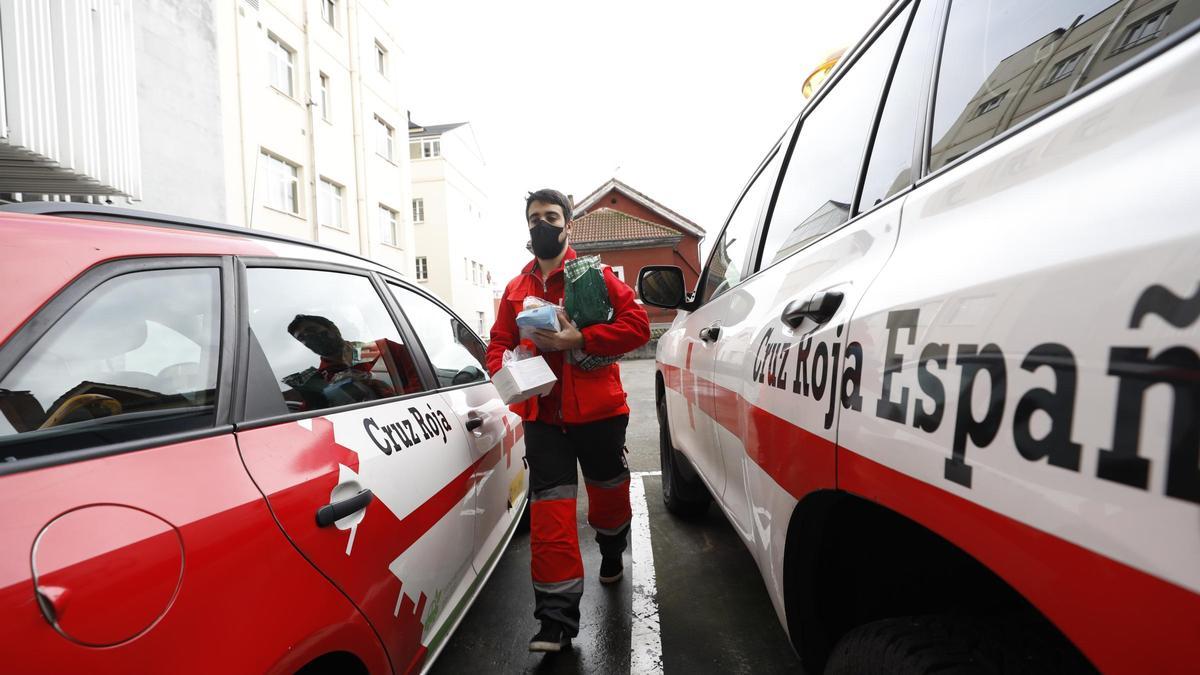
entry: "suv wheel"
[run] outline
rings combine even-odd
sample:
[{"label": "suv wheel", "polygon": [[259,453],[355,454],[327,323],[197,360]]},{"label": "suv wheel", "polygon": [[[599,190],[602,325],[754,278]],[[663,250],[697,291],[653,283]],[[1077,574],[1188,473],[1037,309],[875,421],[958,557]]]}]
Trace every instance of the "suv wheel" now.
[{"label": "suv wheel", "polygon": [[686,461],[671,444],[665,399],[660,398],[657,405],[657,410],[660,429],[660,456],[662,475],[662,486],[664,503],[668,511],[676,515],[686,517],[696,517],[706,512],[711,501],[711,497],[703,483],[698,476],[685,476],[679,465]]}]

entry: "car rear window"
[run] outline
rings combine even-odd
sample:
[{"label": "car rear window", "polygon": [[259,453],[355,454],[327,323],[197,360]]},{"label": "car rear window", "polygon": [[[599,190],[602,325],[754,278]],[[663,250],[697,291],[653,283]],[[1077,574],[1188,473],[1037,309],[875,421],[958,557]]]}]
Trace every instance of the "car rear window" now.
[{"label": "car rear window", "polygon": [[99,285],[69,310],[0,382],[0,457],[9,462],[66,451],[209,427],[214,423],[220,335],[220,277],[216,267],[146,271],[120,275]]}]

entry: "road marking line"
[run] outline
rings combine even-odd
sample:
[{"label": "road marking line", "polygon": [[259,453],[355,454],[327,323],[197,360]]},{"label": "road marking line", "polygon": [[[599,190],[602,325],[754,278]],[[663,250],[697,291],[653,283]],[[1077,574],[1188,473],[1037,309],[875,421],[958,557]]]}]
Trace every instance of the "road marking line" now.
[{"label": "road marking line", "polygon": [[642,471],[638,472],[631,472],[631,478],[641,478],[647,476],[661,476],[663,472],[659,471]]},{"label": "road marking line", "polygon": [[632,548],[631,558],[632,576],[632,620],[630,673],[638,675],[654,675],[663,673],[662,654],[656,585],[647,501],[645,495],[643,475],[660,475],[661,472],[638,472],[631,475],[637,480],[631,480],[630,489],[632,516],[631,530]]}]

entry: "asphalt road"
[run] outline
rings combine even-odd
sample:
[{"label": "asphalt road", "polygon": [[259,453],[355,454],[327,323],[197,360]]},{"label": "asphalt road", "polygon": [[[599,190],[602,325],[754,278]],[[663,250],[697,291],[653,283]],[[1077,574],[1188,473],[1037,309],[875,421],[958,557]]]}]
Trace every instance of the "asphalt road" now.
[{"label": "asphalt road", "polygon": [[[772,607],[757,568],[741,540],[715,505],[701,518],[685,522],[667,513],[662,501],[661,478],[645,475],[642,479],[649,513],[649,532],[655,575],[663,674],[690,673],[795,673],[801,670]],[[435,675],[448,675],[466,672],[499,673],[631,673],[633,590],[630,550],[626,552],[626,576],[617,584],[603,587],[596,579],[601,558],[586,520],[586,491],[580,487],[578,515],[582,553],[587,574],[580,634],[567,652],[545,656],[528,652],[528,642],[538,627],[532,615],[533,601],[529,572],[529,534],[517,533],[492,576],[432,669]],[[631,418],[627,436],[631,472],[658,471],[658,426],[654,408],[653,360],[622,362],[622,379],[629,396]]]}]

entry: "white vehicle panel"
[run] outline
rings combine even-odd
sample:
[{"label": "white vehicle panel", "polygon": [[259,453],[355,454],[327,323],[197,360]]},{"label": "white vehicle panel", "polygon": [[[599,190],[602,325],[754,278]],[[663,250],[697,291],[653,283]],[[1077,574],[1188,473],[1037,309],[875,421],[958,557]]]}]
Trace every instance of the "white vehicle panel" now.
[{"label": "white vehicle panel", "polygon": [[[1195,410],[1171,412],[1177,396],[1195,396],[1195,385],[1161,383],[1146,389],[1139,416],[1131,395],[1125,413],[1118,412],[1118,392],[1136,379],[1127,349],[1145,349],[1149,359],[1177,347],[1195,355],[1200,247],[1196,114],[1200,101],[1195,75],[1200,66],[1200,42],[1191,40],[993,148],[933,178],[910,195],[896,252],[854,315],[849,339],[875,345],[866,351],[863,411],[843,417],[840,446],[1021,522],[1187,588],[1200,592],[1200,501],[1168,493],[1168,471],[1179,484],[1200,481],[1194,447],[1186,439],[1168,456],[1169,435],[1195,423]],[[1146,485],[1138,486],[1099,476],[1102,451],[1114,449],[1118,434],[1133,435],[1137,455],[1150,462]],[[962,348],[984,350],[990,343],[1003,355],[1004,387],[986,371],[962,366]],[[928,413],[935,411],[933,388],[917,379],[919,366],[945,386],[940,422],[929,432],[913,425],[918,406]],[[877,415],[876,401],[902,402],[907,390],[902,422]],[[902,363],[883,393],[885,360],[892,343]],[[947,345],[945,366],[927,358],[920,355],[928,345]],[[990,401],[1003,407],[994,433],[983,423]],[[1020,402],[1038,387],[1050,392],[1043,407]],[[946,468],[956,443],[969,471]],[[1041,344],[1041,364],[1023,361]],[[960,399],[963,382],[974,382],[971,392]],[[1015,434],[1028,427],[1021,452]],[[1059,407],[1052,419],[1044,407]]]}]

